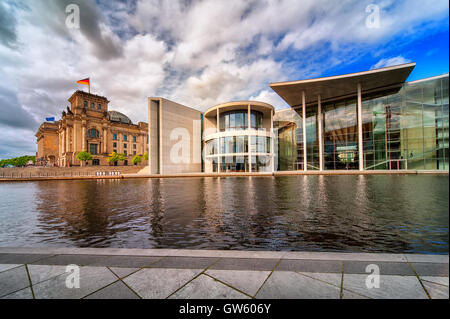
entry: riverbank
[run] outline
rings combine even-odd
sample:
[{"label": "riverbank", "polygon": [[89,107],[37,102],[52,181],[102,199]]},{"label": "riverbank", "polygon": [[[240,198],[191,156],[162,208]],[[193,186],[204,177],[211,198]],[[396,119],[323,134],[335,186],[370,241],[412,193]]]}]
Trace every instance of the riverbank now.
[{"label": "riverbank", "polygon": [[[71,175],[68,171],[66,175],[54,176],[34,176],[30,174],[17,175],[16,177],[2,177],[0,174],[0,182],[34,181],[57,180],[73,180],[96,179],[122,179],[145,178],[174,178],[197,177],[246,177],[250,176],[257,177],[284,176],[313,175],[449,175],[449,171],[431,170],[427,171],[421,170],[376,170],[364,171],[354,170],[332,171],[279,171],[271,173],[256,172],[256,173],[241,172],[217,173],[191,173],[169,174],[139,174],[135,172],[124,172],[121,167],[117,169],[108,170],[107,168],[98,171],[91,167],[88,174],[73,172]],[[120,172],[120,175],[109,175],[110,172]],[[140,169],[133,169],[138,171]]]},{"label": "riverbank", "polygon": [[[212,250],[146,249],[85,248],[5,248],[0,248],[0,297],[9,299],[20,298],[34,299],[61,298],[130,298],[134,299],[147,298],[192,298],[203,299],[216,298],[263,299],[267,298],[334,299],[377,299],[381,298],[436,299],[449,298],[448,255],[390,254],[317,252],[247,251]],[[80,289],[66,288],[66,279],[70,272],[65,272],[68,264],[80,266]],[[380,277],[379,288],[367,288],[366,281],[372,269],[379,269]]]}]

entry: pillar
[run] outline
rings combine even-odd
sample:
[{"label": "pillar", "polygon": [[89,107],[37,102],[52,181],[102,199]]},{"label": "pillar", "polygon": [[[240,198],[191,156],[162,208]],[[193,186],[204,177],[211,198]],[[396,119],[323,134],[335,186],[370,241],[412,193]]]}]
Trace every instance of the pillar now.
[{"label": "pillar", "polygon": [[306,104],[305,93],[306,92],[302,91],[302,126],[303,134],[302,132],[303,138],[303,158],[304,156],[303,169],[305,171],[307,171],[307,148],[306,129]]},{"label": "pillar", "polygon": [[321,104],[321,97],[322,96],[318,95],[318,113],[317,117],[318,125],[318,131],[319,151],[319,170],[322,171],[323,171],[323,145],[322,130],[323,132],[322,123]]},{"label": "pillar", "polygon": [[249,172],[252,172],[252,161],[251,138],[251,107],[249,103],[248,108],[248,158]]},{"label": "pillar", "polygon": [[357,88],[357,112],[358,134],[358,143],[359,165],[359,170],[362,171],[364,170],[364,165],[363,144],[363,139],[362,118],[362,100],[361,87],[361,83],[358,83]]},{"label": "pillar", "polygon": [[105,153],[106,155],[107,151],[107,130],[105,127],[103,130],[103,153]]}]

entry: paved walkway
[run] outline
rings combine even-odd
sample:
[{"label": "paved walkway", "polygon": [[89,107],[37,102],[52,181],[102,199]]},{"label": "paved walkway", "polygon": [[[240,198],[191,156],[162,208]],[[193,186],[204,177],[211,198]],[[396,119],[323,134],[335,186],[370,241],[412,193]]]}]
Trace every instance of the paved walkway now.
[{"label": "paved walkway", "polygon": [[[349,299],[391,298],[432,299],[449,298],[448,255],[375,254],[245,251],[184,250],[158,249],[32,248],[0,248],[0,298],[34,298],[38,299],[57,298],[197,298],[262,299],[266,298]],[[67,288],[77,282],[72,271],[66,272],[69,264],[79,265],[79,288]],[[378,281],[365,270],[379,269],[379,288],[368,288],[366,282],[375,286]]]}]

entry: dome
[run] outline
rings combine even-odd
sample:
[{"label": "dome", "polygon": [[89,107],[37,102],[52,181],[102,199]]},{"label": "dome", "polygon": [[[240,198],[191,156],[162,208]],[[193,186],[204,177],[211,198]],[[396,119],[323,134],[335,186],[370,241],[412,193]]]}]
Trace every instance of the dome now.
[{"label": "dome", "polygon": [[108,111],[109,117],[111,121],[118,122],[126,124],[132,124],[131,120],[124,114],[120,112],[116,111]]}]

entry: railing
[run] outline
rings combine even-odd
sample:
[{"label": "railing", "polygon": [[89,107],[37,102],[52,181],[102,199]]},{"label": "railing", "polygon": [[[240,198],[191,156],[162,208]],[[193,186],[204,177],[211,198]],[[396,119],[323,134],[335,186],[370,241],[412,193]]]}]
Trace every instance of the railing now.
[{"label": "railing", "polygon": [[5,172],[0,170],[0,178],[10,179],[39,178],[44,178],[49,177],[47,178],[58,177],[79,177],[86,176],[84,177],[93,176],[120,176],[122,172],[118,171],[88,171],[82,172],[84,171],[58,172],[17,172]]},{"label": "railing", "polygon": [[[376,164],[371,166],[366,167],[365,170],[369,170],[381,165],[388,164],[386,165],[388,170],[399,170],[403,169],[407,170],[408,168],[408,163],[407,159],[390,159],[392,160],[387,160]],[[404,168],[401,168],[401,162],[404,162]]]}]

